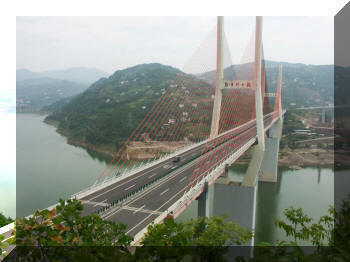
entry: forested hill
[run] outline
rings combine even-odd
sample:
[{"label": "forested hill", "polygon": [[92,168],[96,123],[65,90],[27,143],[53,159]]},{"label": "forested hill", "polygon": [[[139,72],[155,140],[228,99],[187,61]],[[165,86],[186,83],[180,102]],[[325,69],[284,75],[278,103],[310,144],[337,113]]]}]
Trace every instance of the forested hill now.
[{"label": "forested hill", "polygon": [[62,80],[50,78],[38,78],[34,79],[28,79],[16,82],[16,107],[17,113],[28,112],[35,113],[40,112],[43,107],[48,106],[62,99],[67,98],[82,92],[88,87],[88,86],[65,80]]},{"label": "forested hill", "polygon": [[[293,63],[270,61],[265,61],[266,71],[266,82],[268,87],[273,93],[276,89],[278,77],[278,69],[280,64],[282,64],[283,68],[282,103],[285,108],[290,108],[304,106],[319,106],[334,103],[334,65],[308,65],[300,63]],[[225,76],[228,80],[233,78],[233,72],[242,72],[246,71],[247,64],[245,65],[233,65],[233,68],[225,68]],[[199,77],[210,83],[215,83],[215,71],[210,71],[199,76]]]},{"label": "forested hill", "polygon": [[58,126],[57,131],[67,136],[69,143],[83,146],[94,150],[98,147],[99,151],[113,152],[117,148],[124,143],[127,138],[145,116],[154,103],[161,97],[161,90],[167,88],[180,71],[172,67],[154,63],[155,64],[144,64],[117,71],[108,78],[102,78],[90,86],[86,91],[72,99],[69,103],[60,108],[47,117],[45,121],[50,122]]},{"label": "forested hill", "polygon": [[[84,92],[69,100],[50,106],[56,110],[44,120],[57,126],[57,131],[68,137],[68,142],[77,145],[94,150],[110,154],[121,146],[146,115],[155,102],[161,97],[162,89],[166,89],[181,71],[169,66],[155,63],[151,64],[144,64],[117,71],[108,78],[102,78],[93,84]],[[283,63],[283,104],[284,108],[313,105],[319,105],[333,102],[333,66],[318,66]],[[214,92],[214,85],[209,83],[215,83],[215,74],[209,72],[200,76],[204,80],[196,80],[203,94],[207,94],[205,98],[202,94],[193,98],[195,103],[210,104],[212,101],[211,96]],[[266,61],[267,83],[270,93],[276,90],[279,62]],[[206,114],[200,121],[195,120],[204,124],[211,121],[211,114]]]}]

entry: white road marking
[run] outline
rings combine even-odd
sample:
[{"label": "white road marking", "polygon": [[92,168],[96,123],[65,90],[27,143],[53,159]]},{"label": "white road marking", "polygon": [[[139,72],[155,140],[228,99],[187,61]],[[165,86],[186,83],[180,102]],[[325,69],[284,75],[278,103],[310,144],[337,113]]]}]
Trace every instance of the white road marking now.
[{"label": "white road marking", "polygon": [[140,210],[146,206],[146,204],[145,204],[139,208],[132,213],[135,214],[140,211]]},{"label": "white road marking", "polygon": [[178,167],[176,166],[175,166],[170,169],[174,169]]},{"label": "white road marking", "polygon": [[109,199],[106,199],[94,205],[94,207],[100,204],[101,203],[103,203]]},{"label": "white road marking", "polygon": [[182,178],[179,182],[181,182],[185,180],[186,178],[186,176]]},{"label": "white road marking", "polygon": [[160,196],[167,192],[167,190],[168,192],[170,188],[168,188],[165,190],[161,193],[160,192]]},{"label": "white road marking", "polygon": [[[187,165],[186,165],[178,170],[174,171],[174,174],[167,178],[162,182],[154,187],[151,191],[149,191],[144,194],[142,194],[134,199],[130,202],[127,204],[129,205],[135,202],[146,195],[153,192],[153,190],[157,189],[170,180],[173,179],[180,174],[186,169],[184,168],[189,168],[195,165],[196,163],[194,162],[192,162]],[[106,219],[115,215],[117,213],[124,209],[122,208],[120,208],[110,213],[103,217],[105,219]]]},{"label": "white road marking", "polygon": [[133,185],[125,189],[126,190],[127,190],[135,186],[136,184]]},{"label": "white road marking", "polygon": [[148,178],[152,178],[153,176],[157,175],[157,173],[153,173],[155,174],[149,176]]},{"label": "white road marking", "polygon": [[[158,211],[159,210],[169,202],[173,200],[172,199],[176,197],[180,194],[184,192],[182,191],[185,191],[185,188],[181,190],[169,199],[158,208],[154,211]],[[141,224],[151,216],[150,214],[149,216],[148,216],[138,223],[133,227],[126,232],[128,234],[138,226]]]}]

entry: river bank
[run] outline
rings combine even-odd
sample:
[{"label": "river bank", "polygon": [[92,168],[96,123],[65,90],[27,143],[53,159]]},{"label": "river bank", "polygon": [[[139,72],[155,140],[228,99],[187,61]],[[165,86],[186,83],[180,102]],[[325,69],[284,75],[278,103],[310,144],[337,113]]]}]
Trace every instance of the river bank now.
[{"label": "river bank", "polygon": [[55,121],[49,120],[48,121],[46,117],[43,122],[54,127],[55,127],[57,133],[67,138],[67,143],[74,146],[83,148],[84,149],[91,152],[100,154],[104,155],[107,159],[111,158],[115,155],[116,151],[114,146],[112,145],[97,146],[95,145],[89,144],[76,138],[74,138],[67,132],[59,128],[59,123]]},{"label": "river bank", "polygon": [[[329,166],[334,164],[334,150],[329,149],[311,148],[305,148],[291,149],[287,147],[279,150],[279,154],[278,167],[287,167],[291,168],[296,169],[307,166]],[[247,165],[251,158],[251,153],[249,149],[242,157],[235,162],[235,164],[242,165]]]},{"label": "river bank", "polygon": [[[291,149],[287,146],[279,150],[279,158],[278,165],[282,167],[289,167],[297,169],[303,166],[328,166],[334,164],[334,150],[329,148],[319,148],[314,145],[309,148],[301,148]],[[45,119],[44,122],[55,127],[56,128],[56,132],[66,137],[67,139],[67,143],[74,146],[80,147],[94,153],[102,154],[108,158],[112,158],[117,152],[113,145],[101,145],[99,146],[93,145],[72,137],[70,134],[59,129],[58,123],[53,121],[49,121]],[[245,154],[238,159],[235,163],[239,165],[244,165],[248,164],[251,158],[251,153],[249,149]],[[344,162],[350,162],[350,157],[344,154]]]}]

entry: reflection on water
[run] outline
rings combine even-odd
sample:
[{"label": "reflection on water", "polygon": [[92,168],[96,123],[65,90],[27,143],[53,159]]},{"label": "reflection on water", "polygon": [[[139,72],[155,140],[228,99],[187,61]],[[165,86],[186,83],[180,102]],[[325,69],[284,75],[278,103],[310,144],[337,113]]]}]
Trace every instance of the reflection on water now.
[{"label": "reflection on water", "polygon": [[[286,208],[293,206],[296,208],[302,208],[304,212],[316,220],[321,216],[327,214],[329,206],[334,204],[334,171],[332,167],[305,167],[299,170],[292,170],[285,168],[279,168],[278,179],[278,183],[259,182],[258,187],[256,218],[256,243],[264,241],[274,242],[281,240],[286,240],[285,236],[282,230],[277,229],[274,224],[276,219],[284,219],[283,212]],[[243,174],[232,167],[230,172]]]},{"label": "reflection on water", "polygon": [[[55,128],[43,123],[44,116],[25,114],[17,114],[17,122],[17,196],[17,216],[27,215],[37,208],[45,208],[55,203],[59,197],[65,198],[91,185],[106,166],[110,159],[104,155],[93,152],[88,152],[81,148],[66,144],[66,138],[55,132]],[[291,170],[284,168],[279,168],[278,183],[259,182],[256,215],[256,243],[263,241],[275,241],[284,239],[284,234],[274,226],[274,222],[276,218],[283,219],[283,210],[292,205],[297,208],[301,207],[307,214],[316,219],[327,213],[328,206],[334,204],[333,183],[334,172],[333,168],[308,167],[298,170]],[[246,167],[236,165],[229,168],[229,179],[234,180],[242,180]],[[197,215],[197,204],[195,200],[186,211],[179,216],[178,220],[186,220]],[[232,202],[227,199],[222,199],[222,203],[228,205]]]},{"label": "reflection on water", "polygon": [[17,140],[16,152],[17,154],[17,171],[16,210],[17,216],[27,215],[33,212],[36,208],[43,209],[57,202],[58,198],[67,198],[72,194],[81,190],[93,184],[98,176],[104,169],[106,165],[105,162],[96,156],[93,158],[82,148],[71,146],[66,143],[66,138],[58,134],[53,126],[48,125],[43,122],[44,116],[29,114],[17,114],[16,124]]},{"label": "reflection on water", "polygon": [[0,152],[0,212],[7,216],[15,217],[16,213],[15,205],[16,203],[16,152],[15,146],[16,142],[16,134],[15,130],[16,120],[16,116],[14,112],[7,109],[13,104],[9,101],[5,100],[1,101],[1,93],[0,96],[0,121],[1,125],[0,132],[0,143],[1,147]]},{"label": "reflection on water", "polygon": [[95,160],[97,160],[102,163],[104,164],[108,164],[112,159],[112,157],[105,154],[104,154],[97,152],[89,150],[86,150],[86,151],[91,158]]},{"label": "reflection on water", "polygon": [[[292,170],[285,168],[279,168],[278,179],[278,183],[259,182],[258,187],[256,214],[255,243],[264,242],[275,242],[281,240],[292,240],[285,237],[283,231],[275,227],[275,219],[284,219],[283,212],[286,208],[293,206],[296,208],[302,208],[304,212],[317,221],[320,216],[327,214],[329,205],[333,205],[334,199],[334,172],[333,168],[321,167],[305,167],[299,170]],[[247,166],[233,165],[229,170],[229,176],[230,180],[238,181],[242,180]],[[183,222],[189,218],[194,218],[197,214],[197,201],[194,201],[188,209],[177,219]],[[229,205],[231,201],[227,199],[222,199],[222,203]],[[304,245],[308,245],[311,243],[303,242]],[[230,187],[230,185],[225,186]]]}]

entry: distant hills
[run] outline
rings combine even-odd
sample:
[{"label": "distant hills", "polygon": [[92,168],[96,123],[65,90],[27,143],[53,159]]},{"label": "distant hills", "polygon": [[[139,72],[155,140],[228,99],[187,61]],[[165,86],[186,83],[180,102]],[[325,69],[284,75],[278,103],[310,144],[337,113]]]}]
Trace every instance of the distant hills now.
[{"label": "distant hills", "polygon": [[99,79],[103,77],[107,77],[109,74],[103,71],[97,69],[80,67],[71,68],[62,70],[54,70],[38,72],[33,72],[26,69],[16,69],[16,81],[20,81],[30,79],[47,78],[51,78],[61,80],[65,80],[78,83],[87,86],[91,84]]},{"label": "distant hills", "polygon": [[88,87],[88,86],[65,80],[61,80],[50,78],[40,78],[36,79],[28,79],[16,82],[16,108],[18,113],[25,112],[40,112],[44,106],[47,106],[60,100],[82,92]]},{"label": "distant hills", "polygon": [[55,124],[58,128],[57,131],[66,135],[68,138],[69,143],[95,149],[99,147],[100,151],[104,150],[110,153],[123,144],[129,135],[146,115],[148,111],[161,95],[163,89],[167,88],[180,71],[175,68],[158,64],[143,64],[122,70],[117,71],[108,78],[103,78],[94,83],[84,92],[48,116],[44,121]]},{"label": "distant hills", "polygon": [[[334,65],[309,65],[298,63],[293,64],[293,63],[270,61],[265,61],[266,73],[266,81],[269,92],[275,92],[278,78],[278,68],[281,63],[283,67],[282,103],[285,108],[291,108],[303,106],[317,106],[329,104],[334,104]],[[235,65],[225,69],[225,79],[233,79],[233,72],[248,71],[250,70],[243,70],[250,65],[247,64],[239,66]],[[211,71],[197,76],[202,79],[213,84],[215,83],[215,71]]]},{"label": "distant hills", "polygon": [[66,100],[72,96],[82,92],[93,82],[108,75],[107,73],[96,69],[82,68],[71,68],[64,70],[47,71],[41,72],[34,72],[24,69],[16,70],[16,104],[17,112],[30,112],[34,113],[39,112],[44,108],[49,107],[45,110],[50,110],[55,109],[48,106],[61,100]]},{"label": "distant hills", "polygon": [[[80,94],[70,98],[61,100],[45,108],[53,112],[44,120],[57,126],[57,131],[67,136],[69,143],[82,146],[89,149],[110,154],[120,147],[145,116],[148,111],[161,95],[162,89],[166,88],[181,70],[171,67],[155,63],[153,64],[144,64],[117,71],[108,78],[101,78]],[[312,65],[283,63],[283,106],[288,109],[293,107],[332,104],[334,100],[333,75],[333,65],[318,66]],[[267,84],[269,92],[275,92],[277,84],[279,62],[266,61]],[[208,88],[207,92],[209,97],[214,91],[215,72],[208,72],[198,76],[200,86]],[[210,121],[212,115],[206,115],[204,121]],[[232,70],[227,69],[226,78],[233,77],[228,75]],[[243,69],[234,64],[235,70]]]}]

